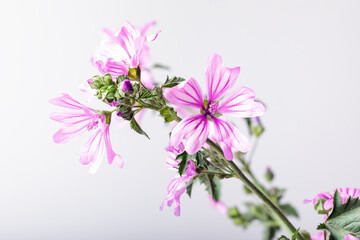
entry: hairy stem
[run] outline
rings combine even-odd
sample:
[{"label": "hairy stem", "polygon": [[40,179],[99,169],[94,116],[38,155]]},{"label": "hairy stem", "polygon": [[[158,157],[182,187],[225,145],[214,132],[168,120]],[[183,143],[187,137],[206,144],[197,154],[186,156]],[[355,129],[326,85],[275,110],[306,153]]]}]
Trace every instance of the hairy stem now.
[{"label": "hairy stem", "polygon": [[[266,206],[272,210],[281,221],[287,229],[291,235],[292,234],[297,230],[287,218],[284,214],[266,195],[248,179],[233,161],[228,161],[228,163],[234,171],[237,176],[245,185],[247,187],[258,197],[263,201]],[[209,139],[205,142],[209,145],[216,151],[220,154],[222,155],[223,153],[221,149],[212,141]],[[303,240],[305,240],[304,239],[299,232],[298,237],[298,239]]]}]

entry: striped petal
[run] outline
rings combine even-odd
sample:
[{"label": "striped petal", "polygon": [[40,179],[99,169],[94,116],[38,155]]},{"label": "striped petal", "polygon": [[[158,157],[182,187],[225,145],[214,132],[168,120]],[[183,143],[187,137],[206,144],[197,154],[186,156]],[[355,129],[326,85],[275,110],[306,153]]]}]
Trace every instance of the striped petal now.
[{"label": "striped petal", "polygon": [[237,117],[249,118],[250,117],[256,117],[262,115],[266,110],[264,106],[261,102],[254,102],[255,94],[252,89],[245,87],[241,87],[230,94],[221,102],[217,112],[230,115]]},{"label": "striped petal", "polygon": [[208,97],[210,102],[215,101],[219,99],[231,88],[232,88],[236,81],[240,72],[240,67],[231,68],[223,67],[222,64],[222,59],[220,55],[214,54],[209,57],[207,64],[206,75],[206,81]]},{"label": "striped petal", "polygon": [[215,134],[214,135],[215,138],[224,152],[225,158],[228,160],[232,160],[233,156],[231,148],[233,148],[237,150],[237,151],[246,152],[249,150],[250,146],[248,139],[242,134],[241,134],[239,130],[230,123],[222,119],[214,117],[212,117],[214,129]]},{"label": "striped petal", "polygon": [[196,115],[190,116],[184,119],[176,125],[172,132],[170,141],[172,145],[177,146],[183,142],[185,146],[185,149],[188,154],[195,154],[205,143],[209,135],[209,130],[210,132],[208,121],[205,116],[200,114]]},{"label": "striped petal", "polygon": [[103,136],[105,144],[108,160],[108,161],[110,165],[113,161],[121,168],[122,168],[124,164],[121,156],[117,154],[113,151],[112,146],[110,141],[109,126],[107,123],[103,131],[104,131],[104,135]]},{"label": "striped petal", "polygon": [[63,93],[61,97],[54,98],[49,101],[50,103],[60,107],[68,108],[69,109],[82,110],[87,109],[91,111],[96,111],[92,109],[87,107],[84,105],[73,99],[69,94]]},{"label": "striped petal", "polygon": [[189,78],[189,79],[182,83],[172,88],[168,89],[165,90],[164,95],[167,100],[173,104],[180,107],[191,107],[201,109],[203,105],[203,97],[201,89],[199,85],[195,79],[193,78]]}]

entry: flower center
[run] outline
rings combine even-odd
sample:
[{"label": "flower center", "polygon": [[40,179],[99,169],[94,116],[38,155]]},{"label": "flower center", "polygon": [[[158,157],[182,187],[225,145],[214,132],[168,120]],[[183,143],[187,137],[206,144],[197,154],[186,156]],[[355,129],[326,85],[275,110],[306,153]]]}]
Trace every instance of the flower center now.
[{"label": "flower center", "polygon": [[97,128],[98,126],[99,121],[97,120],[90,120],[87,126],[88,131],[92,130]]},{"label": "flower center", "polygon": [[210,102],[209,103],[207,99],[204,99],[203,106],[201,110],[200,111],[202,114],[207,115],[216,115],[216,114],[218,110],[219,105],[217,101]]}]

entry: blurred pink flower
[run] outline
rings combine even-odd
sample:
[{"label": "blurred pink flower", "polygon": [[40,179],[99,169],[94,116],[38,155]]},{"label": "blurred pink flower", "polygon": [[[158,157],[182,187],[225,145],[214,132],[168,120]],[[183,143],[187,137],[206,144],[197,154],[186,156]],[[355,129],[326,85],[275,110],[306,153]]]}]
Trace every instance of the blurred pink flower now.
[{"label": "blurred pink flower", "polygon": [[95,53],[92,60],[102,74],[110,73],[115,80],[118,75],[127,75],[130,68],[137,68],[140,64],[141,72],[141,80],[146,87],[151,88],[154,86],[151,76],[147,69],[150,59],[149,47],[145,44],[148,42],[153,41],[157,38],[159,32],[153,35],[146,37],[145,34],[149,27],[155,24],[155,22],[149,23],[142,27],[136,27],[128,22],[128,26],[124,26],[121,28],[113,31],[105,29],[104,31],[106,35],[101,43],[100,47]]},{"label": "blurred pink flower", "polygon": [[216,202],[209,194],[208,196],[209,200],[212,207],[219,211],[222,215],[227,216],[228,212],[228,210],[225,204],[221,201]]},{"label": "blurred pink flower", "polygon": [[353,236],[349,234],[347,235],[345,235],[344,240],[360,240],[358,238]]},{"label": "blurred pink flower", "polygon": [[311,236],[311,240],[324,240],[324,232],[320,231],[322,232],[319,232],[315,235]]},{"label": "blurred pink flower", "polygon": [[193,179],[196,174],[196,169],[195,165],[192,160],[188,160],[188,165],[183,176],[178,176],[171,180],[167,188],[167,194],[160,207],[160,210],[164,210],[163,209],[165,202],[170,207],[174,201],[176,206],[174,210],[174,215],[176,216],[180,216],[180,198],[184,192],[185,192],[188,185]]},{"label": "blurred pink flower", "polygon": [[[173,88],[167,89],[164,94],[167,100],[178,107],[183,108],[189,108],[199,113],[185,117],[173,130],[171,137],[171,144],[176,146],[184,141],[185,149],[189,154],[194,154],[203,146],[210,134],[215,138],[224,152],[225,158],[229,160],[233,160],[232,148],[242,152],[247,152],[249,148],[249,143],[246,137],[235,127],[231,123],[221,116],[226,115],[238,117],[254,117],[262,115],[265,111],[265,107],[262,103],[254,101],[255,95],[254,91],[245,87],[241,87],[226,96],[225,95],[234,85],[238,77],[240,71],[239,67],[234,68],[222,67],[222,59],[219,55],[215,54],[208,59],[206,73],[206,82],[208,99],[204,100],[202,91],[198,83],[194,78],[190,78],[186,81]],[[212,135],[209,131],[213,131]],[[209,126],[212,125],[212,130]]]},{"label": "blurred pink flower", "polygon": [[[333,207],[333,200],[334,194],[336,190],[335,189],[333,193],[324,192],[316,194],[314,198],[311,200],[306,199],[302,202],[306,204],[311,202],[315,205],[319,199],[323,199],[326,200],[324,204],[324,209],[327,210],[331,210]],[[339,188],[337,189],[339,194],[342,199],[342,203],[344,204],[347,200],[349,197],[356,198],[360,196],[360,189],[356,188]]]},{"label": "blurred pink flower", "polygon": [[86,141],[81,149],[80,157],[79,161],[83,164],[93,163],[90,169],[90,173],[95,173],[100,165],[104,154],[104,150],[106,150],[109,164],[111,164],[114,160],[122,169],[123,165],[123,161],[120,155],[114,153],[111,145],[109,131],[109,126],[106,122],[105,116],[97,111],[78,102],[67,94],[64,94],[60,97],[49,100],[52,104],[72,110],[71,112],[51,113],[50,118],[63,124],[63,127],[52,136],[55,143],[65,143],[74,138],[78,137],[86,131],[93,131],[89,139]]}]

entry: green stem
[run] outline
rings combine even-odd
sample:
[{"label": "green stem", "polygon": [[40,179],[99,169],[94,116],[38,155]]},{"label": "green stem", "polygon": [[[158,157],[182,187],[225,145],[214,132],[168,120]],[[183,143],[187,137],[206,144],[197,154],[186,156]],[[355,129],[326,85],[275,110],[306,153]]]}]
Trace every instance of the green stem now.
[{"label": "green stem", "polygon": [[[282,222],[289,232],[291,234],[293,234],[297,230],[282,212],[270,199],[251,182],[243,173],[233,161],[228,161],[228,163],[232,168],[237,176],[245,185],[247,187],[256,195],[262,200],[267,207],[271,209]],[[206,143],[215,149],[219,154],[223,154],[221,149],[212,141],[208,139]],[[304,239],[301,235],[302,234],[298,234],[298,238],[301,240],[305,240]]]},{"label": "green stem", "polygon": [[[288,231],[291,235],[297,231],[295,230],[297,230],[287,218],[284,214],[263,192],[248,179],[233,161],[228,161],[225,159],[222,151],[221,148],[212,141],[209,139],[207,139],[206,143],[211,147],[220,155],[222,160],[224,160],[225,167],[226,166],[230,166],[233,170],[236,175],[245,185],[248,188],[258,197],[262,200],[267,207],[273,211],[273,212],[283,224],[284,226]],[[149,105],[145,106],[144,107],[157,111],[162,110],[157,107]],[[298,235],[298,239],[303,240],[305,240],[301,234],[299,233]],[[179,123],[182,119],[177,116],[175,120]]]}]

